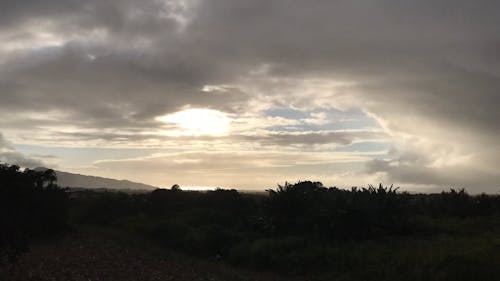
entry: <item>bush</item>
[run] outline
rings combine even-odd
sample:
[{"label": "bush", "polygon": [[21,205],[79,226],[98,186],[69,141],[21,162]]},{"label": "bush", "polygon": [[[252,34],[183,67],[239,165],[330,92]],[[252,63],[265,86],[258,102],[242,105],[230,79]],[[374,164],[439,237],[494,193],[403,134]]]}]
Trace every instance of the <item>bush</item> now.
[{"label": "bush", "polygon": [[57,179],[54,170],[36,171],[28,169],[21,170],[19,166],[12,165],[0,164],[0,224],[1,228],[0,239],[0,256],[3,261],[6,260],[11,263],[15,262],[19,254],[27,250],[29,245],[29,241],[33,238],[50,235],[58,232],[64,229],[66,225],[66,218],[68,206],[68,197],[64,190],[58,187],[55,183]]}]

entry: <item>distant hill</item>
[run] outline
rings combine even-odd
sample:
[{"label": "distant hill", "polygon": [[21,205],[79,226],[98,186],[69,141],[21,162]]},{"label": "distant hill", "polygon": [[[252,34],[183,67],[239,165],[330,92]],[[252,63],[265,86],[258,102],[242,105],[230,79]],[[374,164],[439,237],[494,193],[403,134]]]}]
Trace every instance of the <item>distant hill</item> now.
[{"label": "distant hill", "polygon": [[[159,188],[157,187],[141,183],[134,182],[126,180],[119,180],[108,178],[93,176],[77,174],[59,171],[56,170],[58,181],[58,185],[62,187],[85,188],[95,188],[118,189],[141,190],[153,190]],[[43,170],[47,168],[39,168],[34,169],[37,170]]]}]

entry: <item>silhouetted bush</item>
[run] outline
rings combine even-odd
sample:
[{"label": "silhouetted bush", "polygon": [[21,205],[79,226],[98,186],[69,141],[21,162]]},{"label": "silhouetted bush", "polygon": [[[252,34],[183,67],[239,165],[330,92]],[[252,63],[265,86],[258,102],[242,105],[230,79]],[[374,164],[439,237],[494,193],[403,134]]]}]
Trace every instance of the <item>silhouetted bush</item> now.
[{"label": "silhouetted bush", "polygon": [[281,233],[292,233],[306,235],[315,235],[327,238],[368,238],[376,235],[402,233],[408,230],[409,210],[408,211],[409,196],[405,193],[398,193],[391,187],[386,189],[381,185],[377,188],[372,187],[359,189],[345,190],[335,188],[325,188],[321,183],[307,181],[294,184],[287,183],[276,190],[268,190],[269,198],[266,203],[266,216],[272,230]]},{"label": "silhouetted bush", "polygon": [[72,206],[72,217],[74,222],[78,223],[100,225],[106,225],[111,224],[122,218],[138,214],[144,209],[145,200],[144,195],[138,194],[129,194],[122,192],[112,192],[108,191],[100,192],[85,191],[80,193],[71,200]]},{"label": "silhouetted bush", "polygon": [[[363,280],[378,280],[410,269],[393,269],[382,267],[384,254],[393,255],[391,248],[394,240],[416,239],[420,236],[425,239],[436,239],[442,235],[473,235],[480,232],[495,231],[496,225],[491,223],[500,215],[500,197],[496,195],[469,195],[463,190],[452,190],[436,194],[409,194],[392,187],[370,186],[363,188],[342,189],[324,186],[319,182],[304,181],[293,184],[287,183],[262,194],[247,194],[231,190],[219,189],[205,192],[183,191],[177,187],[169,189],[158,189],[149,193],[133,194],[118,192],[83,191],[72,193],[71,212],[74,223],[118,228],[122,231],[131,231],[158,242],[168,248],[194,255],[250,267],[287,272],[291,274],[309,272],[314,269],[336,272],[356,271],[355,264],[363,261],[369,265],[357,276]],[[439,260],[446,258],[439,256],[429,258]],[[432,272],[425,271],[425,276],[432,276]],[[371,250],[370,255],[365,255],[365,250]],[[362,249],[354,245],[364,245]],[[405,266],[415,261],[411,259]]]},{"label": "silhouetted bush", "polygon": [[52,170],[38,171],[27,169],[21,170],[19,166],[3,164],[0,164],[0,224],[1,228],[0,237],[0,251],[1,259],[10,262],[15,262],[20,253],[27,250],[29,241],[33,238],[40,237],[56,233],[64,229],[66,225],[66,219],[68,204],[67,195],[63,189],[59,188],[56,184],[56,173]]}]

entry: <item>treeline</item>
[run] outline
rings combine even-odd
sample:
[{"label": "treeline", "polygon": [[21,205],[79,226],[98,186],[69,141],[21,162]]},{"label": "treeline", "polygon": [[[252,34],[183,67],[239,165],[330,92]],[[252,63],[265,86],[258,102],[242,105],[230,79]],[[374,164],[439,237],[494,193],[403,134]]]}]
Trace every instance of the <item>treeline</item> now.
[{"label": "treeline", "polygon": [[[438,194],[410,194],[391,187],[380,186],[346,190],[333,187],[328,188],[317,182],[304,181],[293,184],[287,184],[267,191],[268,195],[260,195],[240,193],[235,190],[217,190],[204,192],[182,191],[176,188],[156,190],[150,193],[140,194],[79,192],[73,196],[72,209],[72,219],[79,224],[109,226],[147,236],[168,247],[190,254],[247,266],[277,270],[306,272],[312,268],[328,268],[339,263],[338,244],[383,239],[390,237],[428,237],[450,233],[464,227],[459,221],[481,218],[495,218],[500,215],[500,195],[469,195],[463,190],[452,190]],[[334,261],[324,257],[336,257]]]},{"label": "treeline", "polygon": [[0,164],[0,264],[5,263],[14,263],[19,254],[27,250],[30,242],[34,239],[49,236],[62,231],[67,227],[68,196],[64,190],[58,187],[56,183],[57,177],[53,170],[38,171],[27,169],[22,170],[19,166],[3,164]]},{"label": "treeline", "polygon": [[460,218],[486,216],[495,216],[500,214],[500,196],[483,194],[474,196],[468,194],[465,189],[444,191],[438,194],[411,194],[407,192],[398,192],[398,188],[380,186],[376,187],[359,188],[354,187],[349,190],[334,187],[326,188],[319,182],[304,181],[294,184],[287,183],[275,190],[268,190],[269,196],[265,203],[264,213],[270,227],[282,233],[297,233],[303,235],[309,235],[313,233],[326,238],[340,238],[344,239],[363,238],[372,238],[378,235],[394,235],[415,234],[422,229],[423,225],[419,223],[422,218]]},{"label": "treeline", "polygon": [[[22,170],[16,166],[0,165],[0,213],[1,224],[0,251],[2,258],[14,260],[18,253],[25,249],[31,239],[57,233],[70,225],[75,228],[83,226],[110,228],[152,240],[170,249],[210,259],[244,266],[289,272],[306,272],[321,268],[334,272],[358,272],[350,266],[371,257],[367,253],[372,249],[373,256],[372,260],[373,272],[378,272],[383,263],[379,258],[390,259],[384,255],[387,247],[392,247],[395,239],[409,240],[421,237],[432,240],[445,235],[458,236],[473,231],[475,235],[500,230],[497,222],[500,215],[500,195],[470,195],[464,190],[452,190],[436,194],[414,194],[399,192],[397,188],[383,186],[346,189],[324,186],[319,182],[304,181],[293,184],[286,183],[261,195],[241,193],[234,190],[217,190],[204,192],[184,191],[175,186],[171,189],[159,189],[148,193],[101,192],[86,190],[61,189],[56,184],[56,174],[51,170],[42,171]],[[394,258],[402,273],[412,269],[416,262],[442,258],[430,256],[417,261],[411,260],[404,265],[402,261],[407,256]],[[382,249],[372,245],[385,245]]]}]

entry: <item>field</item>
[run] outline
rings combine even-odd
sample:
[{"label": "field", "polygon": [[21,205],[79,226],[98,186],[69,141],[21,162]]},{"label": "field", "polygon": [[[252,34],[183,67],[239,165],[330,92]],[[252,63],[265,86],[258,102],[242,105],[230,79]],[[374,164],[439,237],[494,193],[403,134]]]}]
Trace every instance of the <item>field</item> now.
[{"label": "field", "polygon": [[[3,214],[17,214],[12,221],[12,216],[2,216],[2,224],[9,232],[23,235],[2,235],[2,263],[0,277],[7,280],[500,280],[500,197],[495,195],[469,195],[463,190],[452,190],[436,194],[407,194],[391,187],[379,186],[347,190],[324,186],[318,182],[302,182],[280,186],[263,194],[240,193],[235,190],[218,190],[205,192],[183,191],[175,187],[140,193],[82,190],[66,190],[58,188],[49,175],[29,174],[46,177],[31,185],[26,182],[11,189],[13,179],[22,180],[27,174],[18,170],[10,173],[11,185],[2,185]],[[18,204],[7,204],[8,198],[16,198]],[[21,203],[34,208],[16,209]]]}]

